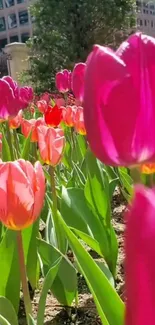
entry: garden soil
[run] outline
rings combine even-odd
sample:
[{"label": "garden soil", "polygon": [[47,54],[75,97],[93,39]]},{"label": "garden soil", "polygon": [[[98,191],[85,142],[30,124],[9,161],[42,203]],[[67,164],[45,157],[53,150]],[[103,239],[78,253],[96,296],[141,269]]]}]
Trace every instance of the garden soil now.
[{"label": "garden soil", "polygon": [[[74,307],[67,309],[63,308],[58,302],[49,292],[46,303],[45,320],[44,325],[101,325],[101,322],[96,310],[92,297],[87,286],[83,277],[80,275],[78,276],[79,298],[79,304],[77,309]],[[123,215],[126,207],[126,203],[120,194],[118,190],[117,190],[114,195],[112,204],[113,218],[112,222],[118,239],[119,247],[119,252],[117,270],[116,285],[116,289],[118,293],[123,300],[125,299],[124,282],[124,231],[125,227]],[[34,316],[36,317],[40,291],[38,288],[34,294],[32,299],[33,311]],[[21,298],[19,314],[19,325],[26,325],[25,315],[24,311],[23,302]],[[97,256],[95,252],[89,251],[95,260],[101,261],[101,257]],[[42,284],[42,280],[40,280],[39,287],[41,289]]]}]

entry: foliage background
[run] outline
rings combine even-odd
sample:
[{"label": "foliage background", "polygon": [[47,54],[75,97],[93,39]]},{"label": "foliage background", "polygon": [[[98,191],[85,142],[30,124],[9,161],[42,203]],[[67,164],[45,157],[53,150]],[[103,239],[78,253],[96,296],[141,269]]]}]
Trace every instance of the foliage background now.
[{"label": "foliage background", "polygon": [[75,62],[85,61],[94,43],[107,45],[114,48],[135,29],[135,0],[48,0],[38,0],[30,9],[35,21],[34,28],[34,36],[28,43],[30,50],[30,70],[22,76],[23,81],[30,82],[34,85],[36,92],[51,91],[54,87],[54,77],[56,72],[63,68],[73,69]]}]

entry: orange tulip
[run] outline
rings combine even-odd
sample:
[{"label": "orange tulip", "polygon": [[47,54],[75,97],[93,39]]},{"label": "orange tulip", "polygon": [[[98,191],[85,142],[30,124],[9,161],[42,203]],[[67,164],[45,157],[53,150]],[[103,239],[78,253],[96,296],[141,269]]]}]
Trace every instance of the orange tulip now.
[{"label": "orange tulip", "polygon": [[45,125],[45,122],[43,118],[38,118],[37,120],[33,119],[27,120],[23,119],[21,126],[21,131],[23,135],[27,138],[29,136],[30,132],[32,132],[31,137],[31,142],[36,142],[38,141],[38,137],[37,128],[42,125]]},{"label": "orange tulip", "polygon": [[42,126],[38,127],[38,142],[41,159],[47,164],[54,166],[56,166],[60,161],[62,157],[63,151],[65,144],[65,139],[63,130],[61,129],[48,128],[47,126]]},{"label": "orange tulip", "polygon": [[145,174],[150,174],[155,173],[155,164],[151,163],[153,164],[149,163],[147,164],[142,164],[140,167],[141,172]]},{"label": "orange tulip", "polygon": [[62,108],[63,120],[65,124],[69,127],[73,127],[74,125],[74,118],[76,110],[77,109],[76,106],[67,106],[66,108],[64,107]]},{"label": "orange tulip", "polygon": [[78,106],[74,116],[74,125],[76,132],[82,135],[86,135],[86,131],[84,122],[84,118],[83,109],[80,105],[79,108]]},{"label": "orange tulip", "polygon": [[20,112],[13,118],[10,118],[9,121],[9,127],[12,129],[16,129],[20,127],[22,120],[22,110],[18,111]]},{"label": "orange tulip", "polygon": [[0,162],[0,221],[7,227],[13,230],[21,230],[29,226],[36,221],[40,214],[43,204],[45,192],[45,180],[43,171],[40,162],[36,162],[34,166],[28,161],[21,159],[16,161],[10,162]]}]

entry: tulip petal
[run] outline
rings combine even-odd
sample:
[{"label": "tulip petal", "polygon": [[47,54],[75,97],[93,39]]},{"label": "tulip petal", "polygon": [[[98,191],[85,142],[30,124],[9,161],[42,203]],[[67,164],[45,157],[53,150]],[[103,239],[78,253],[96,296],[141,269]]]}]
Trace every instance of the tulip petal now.
[{"label": "tulip petal", "polygon": [[34,194],[28,179],[23,171],[20,167],[17,161],[9,164],[9,168],[7,184],[7,219],[6,223],[9,229],[13,227],[17,229],[17,230],[22,228],[23,226],[25,227],[32,223],[32,219],[33,215],[32,216],[34,201]]},{"label": "tulip petal", "polygon": [[155,316],[154,301],[155,283],[154,279],[155,269],[155,248],[154,250],[155,242],[155,189],[148,189],[141,185],[136,187],[135,197],[127,215],[126,247],[126,286],[127,302],[126,325],[139,325],[154,324]]},{"label": "tulip petal", "polygon": [[[151,41],[149,37],[142,38],[140,34],[133,36],[120,47],[116,53],[100,46],[96,46],[88,58],[85,79],[85,87],[84,110],[86,128],[89,142],[92,149],[98,158],[105,163],[113,165],[121,165],[126,166],[147,161],[154,162],[155,158],[155,146],[154,142],[155,136],[155,100],[154,96],[155,88],[155,64],[150,53],[150,49],[155,56],[155,41]],[[95,131],[92,133],[92,126]]]},{"label": "tulip petal", "polygon": [[45,193],[45,179],[42,167],[40,163],[41,162],[36,162],[34,166],[35,176],[35,182],[34,187],[35,185],[34,194],[35,200],[33,213],[34,221],[38,217],[41,211],[41,207],[42,209]]},{"label": "tulip petal", "polygon": [[75,96],[78,101],[79,99],[81,103],[83,101],[84,93],[84,77],[85,73],[86,65],[85,63],[79,63],[77,64],[76,64],[72,73],[72,89]]}]

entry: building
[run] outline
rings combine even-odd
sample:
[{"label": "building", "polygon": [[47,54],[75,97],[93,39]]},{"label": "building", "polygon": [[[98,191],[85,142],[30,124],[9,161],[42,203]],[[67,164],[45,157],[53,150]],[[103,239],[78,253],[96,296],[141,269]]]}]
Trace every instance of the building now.
[{"label": "building", "polygon": [[33,2],[30,0],[0,0],[0,52],[4,48],[6,44],[16,42],[26,42],[31,35],[32,37],[32,20],[33,20],[28,10],[29,5]]},{"label": "building", "polygon": [[136,0],[137,6],[137,28],[146,34],[150,35],[155,37],[155,0],[154,1],[144,0],[138,0],[137,2]]}]

